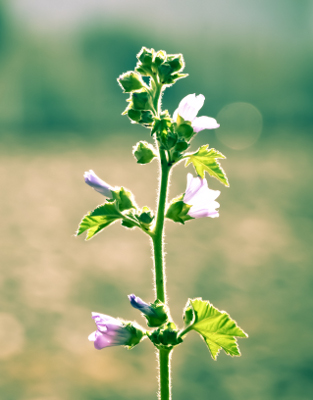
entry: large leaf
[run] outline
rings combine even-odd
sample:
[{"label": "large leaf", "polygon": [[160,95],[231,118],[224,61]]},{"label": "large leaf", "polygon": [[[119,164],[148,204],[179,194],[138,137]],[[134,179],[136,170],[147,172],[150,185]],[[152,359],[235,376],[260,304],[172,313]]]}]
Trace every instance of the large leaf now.
[{"label": "large leaf", "polygon": [[184,319],[186,324],[186,327],[183,332],[186,333],[191,330],[197,331],[202,337],[206,343],[211,353],[213,359],[215,360],[220,350],[223,349],[228,355],[235,356],[240,356],[240,352],[237,344],[236,337],[249,337],[230,317],[225,311],[220,311],[212,305],[209,301],[205,301],[200,298],[189,299],[185,309]]},{"label": "large leaf", "polygon": [[118,210],[116,201],[113,202],[107,202],[104,204],[97,207],[96,209],[85,216],[83,218],[79,225],[79,227],[77,232],[77,236],[81,234],[87,230],[86,240],[90,239],[96,234],[109,225],[119,219],[123,218],[123,216]]},{"label": "large leaf", "polygon": [[217,159],[225,159],[226,157],[221,153],[213,148],[209,150],[208,145],[202,145],[198,150],[198,151],[192,154],[186,154],[186,166],[192,163],[198,175],[204,179],[205,171],[211,176],[217,179],[226,186],[229,186],[229,183],[225,173]]}]

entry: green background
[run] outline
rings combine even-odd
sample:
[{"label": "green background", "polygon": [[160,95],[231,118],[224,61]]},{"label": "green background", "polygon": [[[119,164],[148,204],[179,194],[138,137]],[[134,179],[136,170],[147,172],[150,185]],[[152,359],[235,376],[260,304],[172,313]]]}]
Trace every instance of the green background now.
[{"label": "green background", "polygon": [[[190,93],[205,94],[206,100],[200,114],[215,117],[222,124],[220,130],[199,132],[192,148],[208,143],[228,156],[222,162],[231,183],[228,189],[210,178],[209,187],[220,190],[220,218],[190,221],[183,226],[168,221],[166,229],[169,304],[174,320],[182,327],[181,313],[188,297],[202,297],[230,314],[251,337],[239,340],[242,358],[231,358],[222,353],[214,363],[201,338],[193,331],[175,351],[173,358],[173,398],[181,400],[275,400],[310,400],[313,392],[312,305],[312,214],[313,40],[313,3],[309,0],[252,0],[134,1],[105,0],[79,1],[7,0],[0,3],[0,123],[1,239],[0,310],[0,398],[6,400],[155,400],[157,388],[155,351],[147,340],[132,350],[114,347],[97,352],[86,338],[95,328],[89,312],[96,311],[144,323],[138,312],[129,306],[127,295],[133,293],[147,301],[153,301],[150,241],[138,230],[126,230],[117,223],[89,242],[73,237],[82,216],[103,201],[103,197],[84,184],[83,172],[91,169],[113,186],[125,186],[133,192],[139,205],[155,207],[157,184],[157,162],[144,166],[136,165],[130,150],[138,140],[150,140],[149,132],[120,115],[127,103],[115,79],[122,73],[135,67],[135,56],[142,46],[184,54],[188,76],[164,93],[163,106],[173,112],[182,98]],[[188,169],[181,164],[173,171],[170,198],[184,192]],[[228,140],[223,140],[223,108],[241,102],[239,113],[226,121]],[[260,124],[249,117],[250,104],[263,122],[261,136],[255,137]]]}]

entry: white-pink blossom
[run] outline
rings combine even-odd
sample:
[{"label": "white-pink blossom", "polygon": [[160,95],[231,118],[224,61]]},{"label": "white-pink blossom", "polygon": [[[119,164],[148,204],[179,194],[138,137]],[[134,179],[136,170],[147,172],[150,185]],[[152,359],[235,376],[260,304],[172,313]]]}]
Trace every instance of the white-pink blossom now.
[{"label": "white-pink blossom", "polygon": [[197,133],[205,129],[215,129],[220,126],[214,118],[209,117],[205,116],[197,117],[198,112],[202,107],[204,103],[205,98],[201,93],[197,96],[194,94],[189,94],[181,100],[178,107],[175,111],[173,115],[174,122],[175,120],[176,122],[178,115],[186,121],[189,121],[195,133]]},{"label": "white-pink blossom", "polygon": [[219,212],[216,210],[220,205],[214,200],[220,195],[220,191],[216,190],[212,190],[208,188],[207,180],[199,177],[193,177],[192,174],[188,173],[187,178],[187,186],[185,194],[183,200],[184,203],[193,206],[189,209],[188,214],[190,217],[197,218],[208,217],[215,218],[219,216]]}]

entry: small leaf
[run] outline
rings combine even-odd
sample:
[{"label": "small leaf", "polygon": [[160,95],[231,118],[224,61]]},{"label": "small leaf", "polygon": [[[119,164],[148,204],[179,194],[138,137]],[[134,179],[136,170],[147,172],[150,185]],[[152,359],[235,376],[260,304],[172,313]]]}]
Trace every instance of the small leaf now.
[{"label": "small leaf", "polygon": [[211,176],[217,179],[226,186],[229,186],[229,183],[225,173],[220,164],[217,160],[218,158],[225,159],[226,157],[221,153],[213,148],[208,150],[208,145],[204,145],[199,148],[197,152],[192,154],[188,154],[185,156],[187,159],[185,166],[187,166],[192,163],[198,175],[204,179],[205,171]]},{"label": "small leaf", "polygon": [[141,164],[145,164],[150,163],[156,156],[157,158],[157,153],[152,145],[145,141],[139,141],[133,148],[133,153],[136,159],[137,159],[137,163]]},{"label": "small leaf", "polygon": [[249,337],[242,329],[238,327],[235,321],[231,319],[229,315],[224,311],[220,311],[212,305],[209,301],[205,301],[200,298],[189,299],[186,305],[184,319],[186,324],[185,333],[191,330],[197,331],[202,337],[206,343],[211,353],[213,359],[215,360],[220,350],[223,349],[228,355],[235,356],[240,356],[240,352],[237,344],[236,337]]},{"label": "small leaf", "polygon": [[118,210],[116,201],[111,202],[107,202],[104,204],[97,207],[96,209],[85,216],[80,223],[77,233],[77,236],[81,234],[86,231],[87,231],[86,241],[90,239],[103,229],[112,223],[119,219],[123,218],[123,216]]}]

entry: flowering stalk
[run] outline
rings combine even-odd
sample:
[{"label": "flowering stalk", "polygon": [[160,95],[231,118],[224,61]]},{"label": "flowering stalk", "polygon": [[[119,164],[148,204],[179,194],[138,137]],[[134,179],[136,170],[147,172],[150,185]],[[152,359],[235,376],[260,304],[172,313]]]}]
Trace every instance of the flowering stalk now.
[{"label": "flowering stalk", "polygon": [[[167,303],[166,294],[166,276],[164,254],[164,229],[165,211],[167,198],[169,178],[171,167],[168,162],[165,151],[157,144],[159,149],[160,160],[160,176],[159,195],[158,206],[155,229],[152,234],[153,251],[154,257],[155,279],[155,290],[157,299],[165,304]],[[160,400],[167,400],[171,399],[171,382],[170,359],[172,350],[164,349],[159,349],[159,354],[158,358],[159,366],[159,396]],[[161,85],[157,85],[159,89],[157,90],[154,103],[156,107],[157,115],[158,117],[160,114],[160,108]]]},{"label": "flowering stalk", "polygon": [[[155,157],[159,159],[160,177],[156,218],[148,207],[139,208],[130,192],[122,187],[113,187],[101,179],[91,170],[85,173],[85,182],[106,198],[105,202],[83,217],[78,229],[77,235],[87,232],[87,241],[113,223],[120,221],[124,227],[131,229],[137,227],[150,236],[152,242],[154,265],[154,281],[156,300],[149,304],[133,294],[129,295],[130,304],[142,313],[150,330],[146,331],[136,323],[114,318],[104,314],[92,313],[98,329],[90,335],[89,339],[98,350],[113,346],[125,346],[130,349],[147,337],[158,350],[159,376],[159,400],[171,400],[171,371],[170,362],[173,348],[183,342],[183,337],[194,329],[204,340],[214,360],[221,349],[231,356],[241,355],[235,338],[247,336],[228,315],[225,311],[220,311],[209,302],[200,298],[188,299],[183,316],[185,327],[179,330],[170,317],[166,293],[166,279],[164,253],[164,230],[165,218],[182,224],[193,219],[206,217],[215,218],[219,216],[219,204],[215,200],[221,192],[209,189],[205,173],[217,179],[226,186],[230,185],[218,159],[226,158],[223,154],[207,145],[201,146],[196,153],[186,153],[194,136],[203,129],[215,129],[220,126],[214,118],[197,115],[204,102],[204,96],[191,94],[182,99],[172,118],[167,110],[161,112],[161,96],[164,88],[172,85],[179,79],[186,77],[181,71],[185,68],[182,54],[167,54],[163,51],[156,52],[152,49],[143,48],[137,56],[138,62],[134,71],[128,71],[117,79],[125,93],[129,93],[128,105],[123,114],[127,114],[131,121],[151,130],[151,135],[155,140],[155,146],[145,141],[138,142],[133,149],[133,154],[139,164],[143,165],[152,162]],[[186,191],[167,205],[167,197],[171,168],[186,159],[186,166],[192,164],[198,176],[194,177],[188,173]],[[149,85],[142,77],[149,78]]]}]

